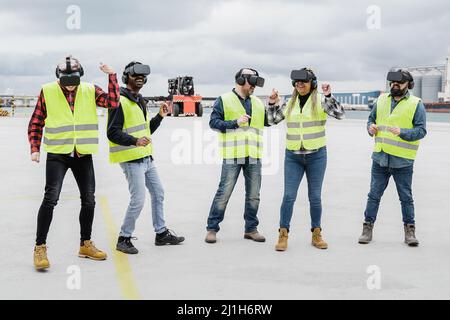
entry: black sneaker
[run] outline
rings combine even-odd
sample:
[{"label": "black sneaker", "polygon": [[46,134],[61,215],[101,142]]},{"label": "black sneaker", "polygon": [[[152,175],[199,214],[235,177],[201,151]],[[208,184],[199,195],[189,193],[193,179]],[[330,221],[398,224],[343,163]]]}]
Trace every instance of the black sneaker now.
[{"label": "black sneaker", "polygon": [[131,239],[136,240],[138,239],[134,237],[127,237],[119,236],[118,241],[116,246],[116,250],[120,251],[124,253],[131,254],[136,254],[139,252],[138,251],[134,246],[131,241]]},{"label": "black sneaker", "polygon": [[184,241],[186,239],[183,237],[179,237],[171,230],[168,229],[162,233],[158,234],[156,234],[155,241],[155,245],[158,246],[162,246],[167,244],[172,245],[176,245]]}]

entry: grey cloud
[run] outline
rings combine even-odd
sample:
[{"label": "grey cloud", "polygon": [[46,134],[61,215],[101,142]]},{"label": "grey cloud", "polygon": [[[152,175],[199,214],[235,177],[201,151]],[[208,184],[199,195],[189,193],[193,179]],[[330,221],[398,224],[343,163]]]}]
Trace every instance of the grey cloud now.
[{"label": "grey cloud", "polygon": [[[285,77],[288,85],[289,70],[308,65],[315,70],[320,79],[331,81],[378,81],[383,79],[388,69],[393,66],[408,65],[441,64],[450,53],[450,14],[447,0],[429,1],[426,6],[422,2],[377,0],[381,10],[381,30],[367,30],[367,6],[374,4],[371,0],[338,2],[325,0],[312,3],[297,1],[272,1],[266,0],[255,2],[251,14],[258,21],[259,29],[251,28],[246,21],[224,21],[233,26],[239,25],[237,33],[216,34],[212,32],[219,22],[211,21],[200,34],[194,26],[208,19],[210,13],[220,5],[226,6],[228,1],[180,1],[148,2],[131,0],[126,2],[82,1],[18,1],[6,6],[6,10],[27,19],[24,23],[30,30],[28,36],[42,35],[46,37],[92,35],[91,41],[102,44],[91,50],[83,48],[73,54],[79,57],[89,76],[98,77],[97,61],[104,58],[120,72],[122,67],[130,60],[137,59],[152,65],[152,76],[162,79],[185,74],[193,75],[198,86],[221,85],[227,91],[232,84],[234,73],[241,67],[250,66],[259,70],[267,77]],[[36,75],[44,76],[53,72],[55,64],[66,52],[62,43],[55,42],[55,47],[48,48],[44,54],[38,54],[25,45],[20,54],[0,53],[0,77],[30,76],[30,85],[22,77],[19,85],[27,91]],[[82,31],[69,33],[65,28],[65,10],[68,4],[78,4],[82,10]],[[293,6],[294,10],[286,17],[274,16],[275,25],[261,12],[262,3],[276,8],[285,5]],[[125,47],[120,45],[132,32],[159,31],[163,43],[139,37]],[[284,28],[288,21],[294,24],[298,33]],[[19,29],[17,36],[27,36]],[[305,23],[305,15],[313,22]]]},{"label": "grey cloud", "polygon": [[[208,12],[218,1],[199,0],[193,1],[168,0],[162,1],[146,1],[134,0],[120,1],[56,0],[42,0],[38,2],[31,0],[7,1],[8,4],[2,5],[2,11],[18,15],[23,25],[22,34],[29,34],[90,34],[123,33],[141,30],[175,30],[187,28],[202,20]],[[79,7],[81,12],[81,30],[68,30],[65,23],[70,16],[66,9],[73,4]]]}]

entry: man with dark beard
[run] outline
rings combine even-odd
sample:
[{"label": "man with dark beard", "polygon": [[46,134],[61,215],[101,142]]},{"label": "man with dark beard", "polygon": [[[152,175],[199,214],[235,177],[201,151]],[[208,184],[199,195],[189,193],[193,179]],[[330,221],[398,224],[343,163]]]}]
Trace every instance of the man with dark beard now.
[{"label": "man with dark beard", "polygon": [[389,72],[387,78],[390,84],[390,93],[383,94],[379,97],[370,114],[367,125],[368,133],[375,138],[375,145],[372,157],[371,183],[365,213],[365,220],[362,234],[358,242],[362,244],[368,244],[372,239],[372,234],[381,198],[389,182],[389,178],[393,176],[401,203],[405,235],[405,243],[410,246],[418,246],[419,242],[415,236],[414,204],[412,194],[412,180],[414,160],[419,146],[419,141],[426,136],[426,111],[421,99],[410,94],[409,90],[414,88],[414,79],[408,71],[400,69],[393,72]]}]

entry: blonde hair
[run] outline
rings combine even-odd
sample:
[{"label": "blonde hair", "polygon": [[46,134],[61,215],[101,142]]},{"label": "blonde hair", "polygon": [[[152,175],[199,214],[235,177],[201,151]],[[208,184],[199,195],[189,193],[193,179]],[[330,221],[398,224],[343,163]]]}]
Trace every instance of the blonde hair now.
[{"label": "blonde hair", "polygon": [[[294,86],[294,88],[291,99],[289,101],[287,107],[286,116],[289,118],[297,100],[299,96],[299,94],[296,88]],[[318,113],[317,88],[316,88],[310,91],[310,97],[312,100],[312,114],[317,117]]]}]

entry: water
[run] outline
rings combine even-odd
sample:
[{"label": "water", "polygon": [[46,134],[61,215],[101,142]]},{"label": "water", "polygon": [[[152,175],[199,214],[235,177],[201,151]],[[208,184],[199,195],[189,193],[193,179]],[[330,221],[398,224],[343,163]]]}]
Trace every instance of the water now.
[{"label": "water", "polygon": [[[450,113],[441,113],[427,112],[426,116],[428,122],[450,122]],[[349,110],[347,111],[346,112],[346,118],[351,119],[362,119],[367,120],[370,113],[370,111],[359,111]]]},{"label": "water", "polygon": [[[436,113],[428,112],[426,116],[428,122],[446,122],[450,123],[450,113]],[[347,110],[346,113],[346,118],[349,119],[356,119],[367,120],[370,113],[370,111],[365,111]],[[211,113],[212,108],[205,108],[204,110],[204,114],[208,114]]]}]

